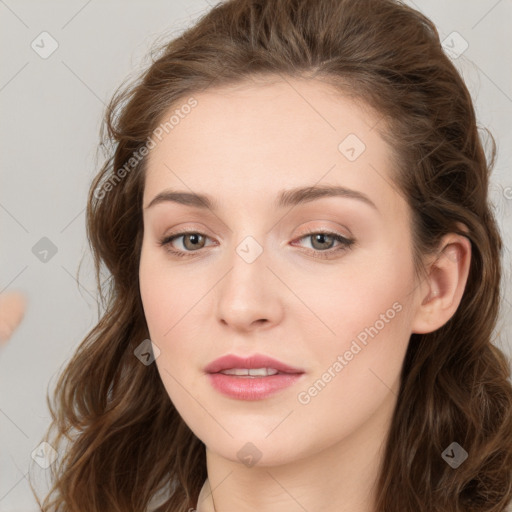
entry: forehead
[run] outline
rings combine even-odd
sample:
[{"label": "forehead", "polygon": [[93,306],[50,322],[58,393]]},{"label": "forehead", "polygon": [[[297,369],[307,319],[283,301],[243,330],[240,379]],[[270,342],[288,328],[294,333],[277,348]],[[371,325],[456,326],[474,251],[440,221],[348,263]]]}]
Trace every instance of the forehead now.
[{"label": "forehead", "polygon": [[382,203],[396,200],[396,189],[391,176],[393,151],[380,136],[376,127],[381,120],[376,112],[320,81],[288,78],[284,80],[249,82],[226,87],[214,88],[192,95],[196,103],[193,108],[179,109],[190,101],[188,97],[173,105],[161,118],[164,123],[173,116],[174,124],[168,124],[148,156],[144,204],[148,204],[152,197],[166,188],[176,188],[240,199],[240,203],[258,197],[274,198],[278,190],[299,186],[319,184],[335,184],[361,190]]}]

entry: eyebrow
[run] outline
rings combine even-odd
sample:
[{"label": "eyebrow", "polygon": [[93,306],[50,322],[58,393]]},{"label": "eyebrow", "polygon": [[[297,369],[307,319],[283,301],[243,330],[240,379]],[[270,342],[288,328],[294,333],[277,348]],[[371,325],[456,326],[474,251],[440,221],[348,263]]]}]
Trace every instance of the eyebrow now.
[{"label": "eyebrow", "polygon": [[[273,204],[275,208],[284,208],[290,206],[294,206],[327,197],[339,197],[359,200],[378,211],[377,206],[364,194],[358,191],[339,186],[310,186],[306,187],[299,187],[281,191]],[[181,191],[164,190],[154,197],[145,209],[164,202],[173,202],[185,205],[214,211],[218,210],[218,202],[208,195]]]}]

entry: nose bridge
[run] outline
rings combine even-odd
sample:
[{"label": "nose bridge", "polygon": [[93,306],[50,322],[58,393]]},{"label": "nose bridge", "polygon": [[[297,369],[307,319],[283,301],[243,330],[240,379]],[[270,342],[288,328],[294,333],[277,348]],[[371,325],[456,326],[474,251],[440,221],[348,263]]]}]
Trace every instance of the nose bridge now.
[{"label": "nose bridge", "polygon": [[262,244],[253,235],[245,235],[239,243],[235,245],[227,257],[230,270],[223,280],[218,289],[217,313],[219,320],[240,328],[247,327],[256,321],[266,320],[274,321],[279,313],[279,300],[275,286],[271,281],[275,278],[267,267],[268,261],[268,255]]},{"label": "nose bridge", "polygon": [[240,279],[255,277],[254,274],[258,272],[264,272],[265,266],[265,262],[268,262],[269,232],[268,228],[264,221],[264,215],[260,215],[256,212],[265,212],[262,202],[261,194],[255,194],[247,198],[245,204],[239,204],[238,209],[233,211],[233,218],[229,221],[230,235],[230,254],[228,255],[229,263],[232,268],[231,274],[237,274]]},{"label": "nose bridge", "polygon": [[262,290],[265,279],[266,264],[268,260],[266,252],[264,249],[263,240],[261,244],[253,235],[246,235],[233,248],[228,257],[231,270],[227,276],[231,293],[236,292],[235,295],[245,296],[253,295]]}]

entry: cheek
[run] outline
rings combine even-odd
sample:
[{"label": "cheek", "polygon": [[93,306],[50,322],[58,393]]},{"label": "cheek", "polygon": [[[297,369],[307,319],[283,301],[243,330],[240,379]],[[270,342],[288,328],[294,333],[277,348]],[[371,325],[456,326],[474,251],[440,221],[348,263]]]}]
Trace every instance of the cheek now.
[{"label": "cheek", "polygon": [[190,407],[190,397],[179,384],[183,382],[190,389],[190,379],[195,378],[198,374],[193,366],[197,359],[191,353],[192,345],[190,341],[191,333],[187,315],[195,301],[192,296],[194,288],[187,284],[179,272],[171,271],[149,251],[142,249],[139,273],[139,284],[142,303],[151,341],[159,348],[160,353],[155,362],[167,393],[177,409],[181,411]]},{"label": "cheek", "polygon": [[390,393],[398,393],[398,380],[411,333],[412,292],[415,284],[412,262],[406,258],[402,258],[390,253],[387,258],[383,257],[357,272],[353,272],[343,277],[343,285],[331,284],[323,304],[319,305],[324,315],[323,319],[335,334],[323,336],[312,355],[319,362],[309,383],[313,388],[303,388],[304,393],[302,403],[316,403],[311,409],[328,407],[331,401],[343,400],[345,404],[333,408],[332,413],[344,415],[350,409],[370,412]]},{"label": "cheek", "polygon": [[182,269],[171,268],[159,252],[165,249],[149,249],[142,247],[139,271],[139,281],[140,293],[145,316],[152,339],[156,342],[157,340],[164,341],[171,337],[176,324],[185,316],[197,299],[196,297],[200,291],[199,286],[194,285],[194,277]]},{"label": "cheek", "polygon": [[146,250],[142,248],[139,272],[139,284],[142,303],[151,341],[159,348],[160,354],[155,361],[162,380],[170,397],[177,407],[191,398],[185,393],[179,383],[187,387],[194,386],[193,380],[199,378],[202,365],[204,361],[205,333],[209,316],[211,324],[211,307],[207,293],[212,286],[209,280],[197,280],[197,270],[187,270],[186,266],[171,267],[157,250]]},{"label": "cheek", "polygon": [[[356,287],[352,291],[338,292],[337,300],[326,301],[324,309],[325,320],[335,332],[336,336],[327,334],[316,338],[315,346],[310,345],[309,357],[315,362],[309,378],[297,391],[295,398],[296,407],[294,417],[297,424],[308,425],[314,423],[316,428],[311,427],[309,433],[318,445],[316,449],[326,446],[358,430],[391,400],[395,399],[399,391],[399,379],[410,336],[410,304],[404,299],[407,288],[403,280],[396,280],[392,288],[389,283],[375,281],[371,295]],[[354,285],[362,286],[361,279],[355,279]]]},{"label": "cheek", "polygon": [[291,275],[287,276],[288,281],[293,283],[294,291],[317,317],[315,318],[306,311],[312,321],[311,326],[311,334],[331,345],[338,343],[340,348],[359,334],[362,342],[369,336],[366,329],[370,329],[374,333],[373,326],[380,332],[399,332],[408,328],[402,320],[407,317],[406,312],[413,299],[413,292],[416,285],[412,259],[407,251],[399,251],[381,244],[380,246],[355,254],[342,263],[336,271],[311,273],[299,279]]}]

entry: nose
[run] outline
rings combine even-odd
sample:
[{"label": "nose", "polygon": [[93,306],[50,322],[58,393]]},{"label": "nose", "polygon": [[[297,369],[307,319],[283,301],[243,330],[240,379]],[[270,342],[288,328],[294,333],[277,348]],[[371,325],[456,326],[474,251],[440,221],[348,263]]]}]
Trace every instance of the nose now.
[{"label": "nose", "polygon": [[247,245],[242,243],[228,256],[228,264],[230,269],[216,288],[216,312],[218,320],[223,324],[237,331],[249,331],[263,327],[268,328],[280,322],[284,311],[283,302],[283,286],[272,271],[268,268],[269,258],[265,250],[258,254],[261,249],[254,242]]}]

